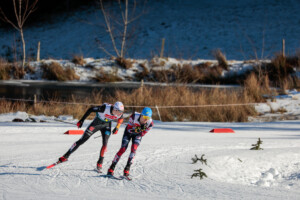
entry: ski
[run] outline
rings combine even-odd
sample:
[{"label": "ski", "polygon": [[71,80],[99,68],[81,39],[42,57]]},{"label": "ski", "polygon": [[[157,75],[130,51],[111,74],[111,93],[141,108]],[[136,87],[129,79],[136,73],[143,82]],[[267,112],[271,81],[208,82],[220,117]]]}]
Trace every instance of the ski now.
[{"label": "ski", "polygon": [[99,169],[95,168],[95,171],[99,173],[103,173],[102,170],[103,169]]},{"label": "ski", "polygon": [[132,180],[132,178],[128,176],[120,176],[120,178],[130,181]]},{"label": "ski", "polygon": [[61,163],[61,161],[58,161],[46,167],[46,169],[49,169]]},{"label": "ski", "polygon": [[100,177],[108,178],[118,180],[123,180],[123,178],[114,176],[115,175],[101,175]]}]

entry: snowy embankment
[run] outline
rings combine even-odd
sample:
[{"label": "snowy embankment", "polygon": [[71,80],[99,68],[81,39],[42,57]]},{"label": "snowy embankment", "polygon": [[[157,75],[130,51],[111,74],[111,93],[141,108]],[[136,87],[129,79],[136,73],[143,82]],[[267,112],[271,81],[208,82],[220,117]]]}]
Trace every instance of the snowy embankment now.
[{"label": "snowy embankment", "polygon": [[[84,58],[83,60],[84,64],[76,64],[68,60],[53,60],[51,59],[39,61],[40,62],[34,61],[28,63],[33,69],[34,73],[26,73],[23,80],[44,80],[43,76],[43,72],[42,65],[49,65],[54,62],[57,63],[65,69],[69,67],[75,71],[76,75],[81,79],[72,81],[73,82],[95,82],[95,76],[101,72],[107,74],[113,74],[117,76],[124,81],[129,81],[136,80],[136,74],[146,71],[153,71],[174,70],[174,66],[176,68],[186,65],[197,66],[195,65],[207,64],[211,67],[218,65],[218,62],[215,60],[205,60],[201,59],[195,60],[184,60],[172,58],[158,58],[156,57],[151,60],[141,59],[127,59],[131,66],[127,69],[118,65],[114,59],[104,59]],[[241,75],[248,71],[253,69],[259,62],[270,62],[270,60],[250,61],[238,61],[232,60],[228,62],[228,68],[230,69],[222,71],[222,76],[227,77],[237,75]]]}]

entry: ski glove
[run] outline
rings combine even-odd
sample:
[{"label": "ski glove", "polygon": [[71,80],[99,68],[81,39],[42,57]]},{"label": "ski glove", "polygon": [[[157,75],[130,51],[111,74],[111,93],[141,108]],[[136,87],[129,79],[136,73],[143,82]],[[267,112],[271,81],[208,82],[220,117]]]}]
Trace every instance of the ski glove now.
[{"label": "ski glove", "polygon": [[112,132],[113,134],[117,134],[119,129],[118,128],[114,128]]},{"label": "ski glove", "polygon": [[77,122],[77,127],[80,128],[82,127],[83,121],[81,120]]}]

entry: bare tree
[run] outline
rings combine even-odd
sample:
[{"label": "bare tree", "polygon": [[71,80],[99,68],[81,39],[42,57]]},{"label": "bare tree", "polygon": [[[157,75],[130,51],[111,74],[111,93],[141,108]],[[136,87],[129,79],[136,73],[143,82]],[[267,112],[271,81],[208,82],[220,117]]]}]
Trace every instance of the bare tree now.
[{"label": "bare tree", "polygon": [[5,22],[11,24],[20,34],[23,46],[23,55],[22,68],[22,72],[24,72],[24,68],[26,59],[26,48],[23,31],[24,24],[28,18],[30,14],[36,10],[36,7],[38,0],[33,0],[31,4],[30,1],[31,0],[12,0],[13,4],[13,7],[16,20],[9,19],[2,9],[0,7],[0,19],[1,19]]},{"label": "bare tree", "polygon": [[[133,2],[132,14],[133,15],[129,16],[129,4],[128,0],[123,0],[126,7],[122,7],[122,5],[121,0],[118,0],[118,2],[122,19],[121,21],[116,20],[116,18],[106,11],[103,4],[103,0],[99,0],[100,2],[100,6],[105,22],[107,30],[111,39],[112,45],[117,57],[122,58],[124,58],[126,51],[126,40],[128,37],[128,25],[137,19],[144,13],[144,8],[143,10],[140,14],[135,16],[136,2],[135,0]],[[122,28],[120,37],[116,37],[115,28],[112,23],[114,23],[121,26]],[[111,55],[104,47],[99,47],[103,49],[107,54]],[[119,38],[120,38],[120,42],[115,40]],[[144,4],[145,6],[146,2],[146,0]]]}]

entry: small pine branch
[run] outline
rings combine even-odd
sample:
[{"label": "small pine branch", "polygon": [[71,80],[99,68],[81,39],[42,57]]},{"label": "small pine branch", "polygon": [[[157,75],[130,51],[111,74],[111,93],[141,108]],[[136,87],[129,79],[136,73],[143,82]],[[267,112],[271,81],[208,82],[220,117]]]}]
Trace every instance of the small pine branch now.
[{"label": "small pine branch", "polygon": [[202,154],[201,158],[198,158],[197,154],[196,156],[195,154],[195,158],[192,158],[193,164],[197,163],[197,161],[199,161],[203,164],[207,165],[207,159],[204,159],[205,154]]},{"label": "small pine branch", "polygon": [[259,137],[258,140],[256,144],[252,144],[253,147],[249,150],[263,150],[263,148],[260,148],[260,146],[263,142],[262,139],[261,141]]},{"label": "small pine branch", "polygon": [[207,177],[206,173],[202,172],[202,169],[201,168],[197,170],[193,170],[196,172],[193,174],[192,174],[191,178],[195,177],[199,177],[200,179],[200,180],[204,178],[204,177],[208,178]]}]

